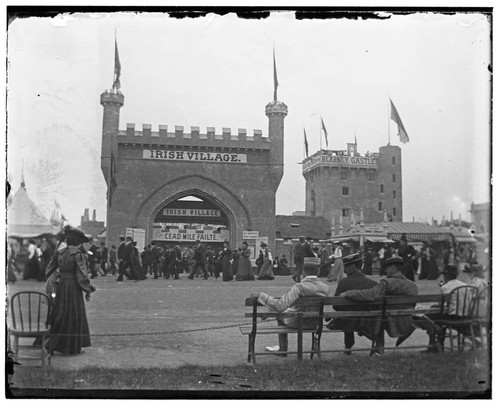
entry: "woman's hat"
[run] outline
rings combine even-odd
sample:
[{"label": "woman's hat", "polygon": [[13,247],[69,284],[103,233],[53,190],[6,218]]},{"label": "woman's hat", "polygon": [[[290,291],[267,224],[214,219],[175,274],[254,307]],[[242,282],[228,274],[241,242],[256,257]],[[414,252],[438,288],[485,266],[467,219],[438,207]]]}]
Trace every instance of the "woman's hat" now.
[{"label": "woman's hat", "polygon": [[74,244],[78,245],[82,243],[85,243],[90,241],[81,230],[74,228],[69,228],[71,229],[66,229],[65,232],[66,236],[70,238]]},{"label": "woman's hat", "polygon": [[260,245],[262,247],[266,247],[269,245],[264,242],[261,242]]}]

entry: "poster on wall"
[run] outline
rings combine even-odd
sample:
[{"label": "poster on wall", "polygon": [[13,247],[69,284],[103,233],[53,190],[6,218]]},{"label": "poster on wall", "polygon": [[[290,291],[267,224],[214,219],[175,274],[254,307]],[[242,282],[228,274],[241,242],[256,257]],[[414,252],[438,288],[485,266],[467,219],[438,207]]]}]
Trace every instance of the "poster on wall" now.
[{"label": "poster on wall", "polygon": [[145,245],[145,231],[144,229],[132,228],[126,228],[126,237],[131,236],[133,241],[137,242],[136,246],[139,252],[143,252]]}]

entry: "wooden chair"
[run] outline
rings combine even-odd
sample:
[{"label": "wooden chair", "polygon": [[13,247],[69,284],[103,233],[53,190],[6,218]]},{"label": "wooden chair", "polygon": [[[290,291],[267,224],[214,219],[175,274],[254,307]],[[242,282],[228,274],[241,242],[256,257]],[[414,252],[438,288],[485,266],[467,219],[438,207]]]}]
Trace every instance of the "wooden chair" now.
[{"label": "wooden chair", "polygon": [[[19,347],[30,348],[39,347],[40,350],[42,366],[45,366],[46,362],[50,365],[50,354],[49,349],[50,335],[48,323],[48,319],[50,312],[50,301],[48,296],[42,292],[32,291],[22,291],[13,295],[10,302],[10,322],[8,326],[8,337],[14,336],[14,352],[17,358],[19,355]],[[23,345],[19,345],[19,338],[35,338],[35,344]]]},{"label": "wooden chair", "polygon": [[[487,286],[481,289],[480,289],[475,299],[474,317],[475,319],[474,327],[476,335],[480,338],[482,347],[484,348],[489,348],[490,339],[491,323],[491,311],[490,307],[491,291],[490,287]],[[486,347],[485,346],[485,340],[487,345]]]},{"label": "wooden chair", "polygon": [[470,338],[472,342],[472,348],[476,350],[476,339],[474,331],[474,327],[476,320],[476,299],[478,296],[478,288],[474,286],[467,285],[457,287],[450,292],[449,300],[447,304],[448,309],[455,306],[456,312],[451,314],[439,321],[439,324],[443,330],[445,337],[449,338],[451,352],[454,348],[453,339],[457,338],[457,347],[458,351],[463,351],[465,342],[465,338]]}]

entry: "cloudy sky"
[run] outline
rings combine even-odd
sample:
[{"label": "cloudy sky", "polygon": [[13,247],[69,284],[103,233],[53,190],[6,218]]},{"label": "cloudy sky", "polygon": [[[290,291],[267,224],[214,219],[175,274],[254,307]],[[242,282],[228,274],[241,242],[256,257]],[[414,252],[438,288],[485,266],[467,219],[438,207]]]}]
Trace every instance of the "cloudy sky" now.
[{"label": "cloudy sky", "polygon": [[[296,19],[291,12],[275,12],[267,19],[245,20],[232,15],[176,19],[160,13],[112,13],[74,14],[70,17],[16,19],[8,27],[7,172],[15,192],[19,186],[23,169],[28,192],[49,218],[56,198],[72,225],[78,225],[85,208],[97,209],[97,220],[105,220],[106,186],[100,168],[102,111],[98,96],[112,85],[114,62],[114,38],[116,29],[122,70],[121,81],[125,104],[121,110],[120,129],[126,129],[126,123],[151,124],[156,131],[159,125],[214,127],[218,133],[224,127],[262,130],[267,136],[267,119],[263,110],[273,96],[272,52],[275,45],[279,84],[278,98],[288,105],[289,113],[285,121],[285,173],[277,194],[277,215],[305,209],[305,183],[299,163],[303,158],[303,127],[307,133],[310,155],[320,148],[320,115],[328,129],[330,149],[342,149],[357,136],[359,152],[375,151],[389,142],[402,148],[403,164],[403,215],[405,221],[449,218],[451,212],[469,222],[469,204],[489,201],[490,159],[490,23],[484,14],[475,13],[447,15],[429,12],[404,15],[379,13],[385,19]],[[406,144],[399,143],[395,124],[389,121],[388,97],[394,101],[411,140]]]}]

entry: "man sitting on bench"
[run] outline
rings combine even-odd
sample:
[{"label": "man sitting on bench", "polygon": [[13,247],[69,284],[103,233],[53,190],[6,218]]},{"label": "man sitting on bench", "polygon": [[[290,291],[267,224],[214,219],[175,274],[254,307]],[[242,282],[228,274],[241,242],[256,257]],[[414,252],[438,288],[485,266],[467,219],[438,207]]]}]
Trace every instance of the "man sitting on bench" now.
[{"label": "man sitting on bench", "polygon": [[[341,296],[358,301],[373,301],[381,299],[387,295],[396,296],[400,295],[405,296],[416,296],[418,292],[416,283],[408,279],[402,274],[403,264],[403,259],[397,256],[386,259],[386,270],[387,278],[380,280],[380,282],[372,288],[361,290],[350,290],[341,294]],[[408,336],[414,329],[411,316],[404,316],[387,317],[387,325],[382,327],[388,331],[389,337],[397,337]],[[368,337],[372,339],[377,336],[379,340],[377,346],[383,346],[383,331],[373,331],[374,337]],[[380,351],[372,351],[372,353],[380,355]]]},{"label": "man sitting on bench", "polygon": [[[315,310],[317,309],[307,309],[303,307],[297,307],[293,306],[296,300],[303,296],[328,297],[329,286],[323,282],[318,278],[319,266],[319,259],[314,257],[306,257],[304,260],[304,268],[303,270],[306,275],[300,282],[294,284],[289,292],[278,299],[263,293],[252,293],[250,297],[257,297],[260,303],[277,312],[290,313],[301,311]],[[278,335],[280,356],[285,356],[288,349],[288,336],[285,332]],[[295,328],[297,327],[297,317],[288,316],[290,317],[278,317],[277,321],[279,326],[285,326]],[[303,329],[315,328],[318,322],[317,318],[304,318]]]},{"label": "man sitting on bench", "polygon": [[[347,276],[339,282],[334,296],[339,296],[346,291],[353,290],[368,289],[377,285],[377,282],[363,274],[361,270],[362,260],[360,253],[355,253],[343,257],[344,271]],[[354,332],[359,332],[372,331],[374,328],[375,319],[366,317],[357,317],[349,319],[335,319],[331,320],[325,319],[328,323],[327,328],[331,330],[344,330],[344,336],[345,354],[350,356],[351,352],[350,350],[353,346],[355,342]],[[333,310],[342,311],[372,310],[370,306],[359,307],[361,306],[335,306]]]}]

